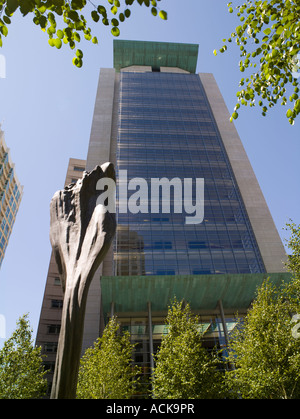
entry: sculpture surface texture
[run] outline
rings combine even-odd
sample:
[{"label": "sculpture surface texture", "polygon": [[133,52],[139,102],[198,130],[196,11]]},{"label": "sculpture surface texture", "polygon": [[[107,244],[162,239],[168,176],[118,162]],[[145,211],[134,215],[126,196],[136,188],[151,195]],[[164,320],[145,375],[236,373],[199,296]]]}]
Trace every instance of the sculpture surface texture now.
[{"label": "sculpture surface texture", "polygon": [[60,332],[54,376],[50,399],[76,399],[77,378],[81,354],[86,302],[90,284],[97,269],[103,260],[110,246],[116,230],[116,222],[115,213],[107,211],[105,206],[97,201],[103,191],[96,189],[99,179],[108,178],[115,181],[115,172],[113,164],[107,163],[97,167],[92,171],[83,173],[83,178],[55,193],[50,203],[50,240],[60,275],[64,296]]}]

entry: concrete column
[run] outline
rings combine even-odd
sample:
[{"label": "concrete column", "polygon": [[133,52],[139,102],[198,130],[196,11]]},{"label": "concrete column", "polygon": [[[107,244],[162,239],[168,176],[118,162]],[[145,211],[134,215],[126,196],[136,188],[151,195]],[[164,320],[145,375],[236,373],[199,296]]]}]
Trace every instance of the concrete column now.
[{"label": "concrete column", "polygon": [[112,318],[114,316],[115,312],[115,304],[112,300],[111,304],[110,317]]},{"label": "concrete column", "polygon": [[149,302],[147,303],[148,309],[148,318],[149,336],[149,342],[150,360],[151,374],[153,373],[154,369],[153,348],[153,343],[152,324],[152,317],[151,306],[151,302]]},{"label": "concrete column", "polygon": [[[228,331],[225,318],[223,306],[223,305],[221,298],[218,302],[220,313],[223,329],[225,339],[225,343],[227,352],[228,353],[230,349],[229,348],[229,338]],[[232,363],[230,363],[229,366],[231,370],[235,370],[235,365]]]},{"label": "concrete column", "polygon": [[[111,153],[111,142],[113,123],[114,107],[115,85],[115,69],[101,69],[98,84],[91,130],[88,151],[87,155],[86,170],[91,171],[97,166],[110,161]],[[101,298],[101,288],[100,281],[103,269],[104,261],[97,270],[91,283],[87,300],[83,341],[83,352],[94,343],[99,336],[102,328],[101,323],[102,319]]]},{"label": "concrete column", "polygon": [[218,302],[218,306],[219,306],[220,313],[223,329],[225,340],[226,347],[228,350],[229,343],[228,332],[225,318],[222,301],[221,298]]},{"label": "concrete column", "polygon": [[236,180],[249,217],[260,252],[267,272],[271,273],[284,272],[285,270],[283,262],[286,261],[286,254],[281,240],[264,197],[234,124],[229,121],[230,115],[213,75],[209,73],[200,73],[199,76],[206,93],[207,98],[209,102],[233,171]]},{"label": "concrete column", "polygon": [[94,110],[88,151],[87,156],[87,165],[86,167],[88,171],[92,170],[96,165],[100,165],[106,162],[110,161],[110,154],[111,138],[113,115],[114,94],[115,78],[115,69],[101,69],[99,78]]}]

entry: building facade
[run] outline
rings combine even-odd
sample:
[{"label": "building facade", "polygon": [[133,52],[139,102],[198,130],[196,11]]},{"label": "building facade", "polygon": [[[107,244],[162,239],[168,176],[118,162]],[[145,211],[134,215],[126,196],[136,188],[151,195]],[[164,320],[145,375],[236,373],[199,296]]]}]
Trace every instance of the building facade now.
[{"label": "building facade", "polygon": [[0,127],[0,268],[3,261],[5,253],[12,230],[23,194],[23,187],[20,183],[15,172],[15,166],[11,159],[9,150],[5,142],[4,133]]},{"label": "building facade", "polygon": [[[226,335],[237,325],[236,312],[243,317],[254,297],[256,288],[268,276],[277,284],[288,277],[284,270],[285,252],[271,215],[235,127],[229,120],[229,113],[212,74],[196,73],[198,45],[116,40],[114,44],[114,68],[100,70],[99,79],[86,163],[86,171],[109,161],[115,164],[117,176],[117,230],[114,243],[91,283],[86,310],[83,350],[93,345],[111,315],[117,315],[123,329],[130,331],[132,341],[136,343],[135,362],[142,365],[147,375],[153,366],[153,355],[166,329],[164,319],[171,300],[174,296],[189,303],[193,311],[201,316],[201,328],[204,332],[204,343],[208,348],[226,343]],[[159,186],[153,198],[152,182]],[[201,188],[197,189],[197,178]]]}]

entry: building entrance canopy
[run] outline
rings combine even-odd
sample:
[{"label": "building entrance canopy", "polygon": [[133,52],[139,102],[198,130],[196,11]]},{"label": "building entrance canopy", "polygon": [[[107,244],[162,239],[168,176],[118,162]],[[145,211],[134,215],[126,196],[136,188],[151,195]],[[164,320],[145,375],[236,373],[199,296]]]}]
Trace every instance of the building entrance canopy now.
[{"label": "building entrance canopy", "polygon": [[192,310],[214,311],[221,299],[224,309],[232,312],[240,310],[246,311],[255,297],[257,288],[268,278],[277,286],[290,280],[290,273],[264,273],[262,274],[187,275],[139,276],[105,276],[101,278],[101,284],[103,311],[105,315],[110,312],[112,302],[116,313],[139,312],[147,310],[147,303],[151,303],[152,311],[166,311],[172,299],[176,296],[177,300],[181,301],[183,299],[190,304]]}]

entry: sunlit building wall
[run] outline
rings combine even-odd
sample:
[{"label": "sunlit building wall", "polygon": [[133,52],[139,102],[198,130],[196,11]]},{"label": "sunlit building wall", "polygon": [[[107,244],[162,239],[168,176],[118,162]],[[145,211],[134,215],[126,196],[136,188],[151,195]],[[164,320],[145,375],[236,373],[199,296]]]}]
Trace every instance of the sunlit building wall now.
[{"label": "sunlit building wall", "polygon": [[0,127],[0,267],[3,261],[5,253],[16,217],[22,197],[23,191],[23,187],[20,183],[15,172],[15,166],[11,159],[9,150],[5,142],[4,133]]}]

